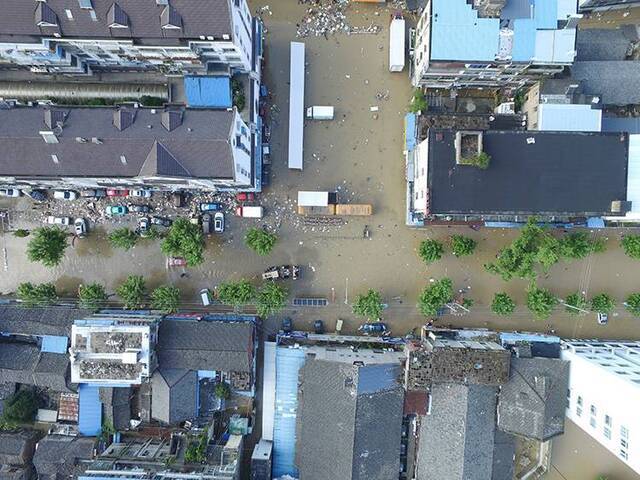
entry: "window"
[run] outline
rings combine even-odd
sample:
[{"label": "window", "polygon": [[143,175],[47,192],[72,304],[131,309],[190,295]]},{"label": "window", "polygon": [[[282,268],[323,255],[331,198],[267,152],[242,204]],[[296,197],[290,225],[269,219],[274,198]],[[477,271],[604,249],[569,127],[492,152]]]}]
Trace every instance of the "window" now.
[{"label": "window", "polygon": [[581,417],[582,413],[582,408],[579,406],[577,406],[576,409],[576,415],[579,417]]},{"label": "window", "polygon": [[590,424],[592,428],[596,428],[596,421],[595,417],[590,417]]},{"label": "window", "polygon": [[627,460],[628,459],[628,455],[626,451],[622,449],[620,451],[620,456],[623,460]]},{"label": "window", "polygon": [[610,416],[605,414],[605,425],[608,425],[606,426],[611,427],[612,425],[612,420]]},{"label": "window", "polygon": [[590,407],[590,414],[593,416],[597,415],[596,414],[596,407],[592,404]]},{"label": "window", "polygon": [[577,400],[577,404],[580,406],[584,405],[583,404],[583,400],[581,396],[578,396]]},{"label": "window", "polygon": [[611,438],[611,432],[610,428],[609,428],[605,426],[604,429],[604,436],[608,439],[610,440]]},{"label": "window", "polygon": [[621,447],[626,448],[624,449],[628,448],[628,441],[624,439],[621,439],[620,442]]},{"label": "window", "polygon": [[620,436],[623,438],[627,439],[628,437],[628,430],[625,426],[621,426],[620,429]]}]

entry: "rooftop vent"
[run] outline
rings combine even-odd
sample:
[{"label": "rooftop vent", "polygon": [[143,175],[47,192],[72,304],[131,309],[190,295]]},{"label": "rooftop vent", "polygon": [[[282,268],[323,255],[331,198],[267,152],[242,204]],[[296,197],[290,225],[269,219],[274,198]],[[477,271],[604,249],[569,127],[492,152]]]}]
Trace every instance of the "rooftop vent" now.
[{"label": "rooftop vent", "polygon": [[170,5],[166,5],[161,14],[161,25],[163,29],[182,29],[182,19],[180,15],[175,8],[171,7]]},{"label": "rooftop vent", "polygon": [[156,4],[158,5],[165,6],[169,4],[168,1],[169,0],[156,0]]},{"label": "rooftop vent", "polygon": [[62,127],[66,118],[66,114],[64,111],[57,109],[48,109],[44,111],[44,122],[46,126],[52,129],[58,126]]},{"label": "rooftop vent", "polygon": [[54,132],[52,131],[40,131],[39,133],[43,138],[45,142],[46,143],[51,144],[55,144],[59,143],[58,139]]},{"label": "rooftop vent", "polygon": [[161,122],[167,131],[171,132],[182,124],[182,112],[174,110],[175,111],[166,111],[162,113],[162,117]]},{"label": "rooftop vent", "polygon": [[57,155],[55,154],[51,154],[52,161],[56,164],[59,164],[59,159]]},{"label": "rooftop vent", "polygon": [[76,137],[75,140],[78,143],[86,143],[89,141],[86,138],[82,137]]},{"label": "rooftop vent", "polygon": [[103,144],[102,140],[101,139],[96,137],[92,137],[91,142],[98,145]]},{"label": "rooftop vent", "polygon": [[127,161],[125,156],[123,155],[121,155],[120,158],[120,160],[123,165],[127,165]]},{"label": "rooftop vent", "polygon": [[93,9],[92,0],[78,0],[79,6],[82,9]]},{"label": "rooftop vent", "polygon": [[129,20],[128,16],[124,10],[120,7],[118,3],[113,3],[110,8],[107,14],[107,21],[109,28],[128,28],[129,24]]},{"label": "rooftop vent", "polygon": [[114,126],[120,131],[123,131],[134,123],[135,116],[135,112],[123,108],[114,111],[113,122]]},{"label": "rooftop vent", "polygon": [[35,22],[38,27],[58,27],[58,21],[56,13],[44,2],[38,2],[35,12]]}]

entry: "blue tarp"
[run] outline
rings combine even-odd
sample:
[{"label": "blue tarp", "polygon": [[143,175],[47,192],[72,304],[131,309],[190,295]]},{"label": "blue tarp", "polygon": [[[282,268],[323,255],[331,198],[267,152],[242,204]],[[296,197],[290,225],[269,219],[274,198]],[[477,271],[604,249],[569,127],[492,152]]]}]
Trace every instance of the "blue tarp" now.
[{"label": "blue tarp", "polygon": [[78,391],[79,395],[78,430],[82,435],[93,436],[100,434],[102,422],[102,405],[99,399],[99,387],[87,384],[80,384]]},{"label": "blue tarp", "polygon": [[295,438],[297,406],[298,374],[305,361],[304,351],[300,349],[277,347],[276,352],[276,389],[273,440],[273,478],[288,475],[298,478],[298,471],[295,465]]},{"label": "blue tarp", "polygon": [[605,228],[605,224],[604,220],[600,217],[591,217],[587,219],[587,227],[590,228]]},{"label": "blue tarp", "polygon": [[232,104],[230,78],[223,76],[188,76],[184,78],[184,87],[188,106],[198,108],[231,108]]},{"label": "blue tarp", "polygon": [[43,336],[42,340],[41,349],[42,352],[55,353],[64,354],[67,352],[68,338],[65,336]]}]

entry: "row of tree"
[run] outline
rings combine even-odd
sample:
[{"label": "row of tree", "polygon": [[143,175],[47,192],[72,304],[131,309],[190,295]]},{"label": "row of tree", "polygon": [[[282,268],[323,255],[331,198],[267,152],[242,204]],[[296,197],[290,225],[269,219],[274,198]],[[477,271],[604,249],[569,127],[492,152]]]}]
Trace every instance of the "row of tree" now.
[{"label": "row of tree", "polygon": [[218,300],[223,304],[232,306],[237,310],[244,306],[251,304],[255,304],[258,315],[262,317],[266,317],[274,314],[280,311],[286,304],[288,293],[285,288],[272,282],[263,283],[258,289],[246,279],[242,279],[237,281],[231,281],[223,282],[218,286],[217,293]]},{"label": "row of tree", "polygon": [[[183,257],[189,266],[196,266],[204,263],[204,236],[200,227],[185,218],[179,218],[172,224],[163,236],[155,227],[151,228],[145,239],[154,239],[163,238],[160,246],[163,253],[168,256]],[[68,234],[65,230],[55,227],[42,227],[35,230],[27,246],[27,255],[30,261],[39,262],[50,268],[59,265],[64,257],[65,251],[68,245]],[[260,228],[250,228],[245,235],[245,245],[261,256],[269,255],[277,242],[277,235]],[[122,227],[114,230],[108,234],[108,240],[113,247],[125,250],[129,250],[137,245],[141,238],[138,234],[126,227]]]}]

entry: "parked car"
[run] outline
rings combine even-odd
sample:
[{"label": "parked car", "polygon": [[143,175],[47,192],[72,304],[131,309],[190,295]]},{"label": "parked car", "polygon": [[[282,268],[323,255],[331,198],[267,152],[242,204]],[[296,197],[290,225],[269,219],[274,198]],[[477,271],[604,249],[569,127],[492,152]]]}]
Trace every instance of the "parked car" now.
[{"label": "parked car", "polygon": [[287,317],[285,317],[282,322],[282,328],[281,328],[284,333],[291,333],[293,329],[293,323],[291,318]]},{"label": "parked car", "polygon": [[366,323],[359,326],[358,331],[360,331],[367,335],[370,334],[383,334],[388,331],[386,324],[381,322],[375,322],[373,323]]},{"label": "parked car", "polygon": [[125,197],[129,195],[129,190],[125,189],[107,189],[106,191],[106,195],[112,197]]},{"label": "parked car", "polygon": [[33,190],[29,192],[29,195],[33,200],[38,201],[44,201],[47,199],[47,195],[46,191],[42,190]]},{"label": "parked car", "polygon": [[2,188],[4,189],[0,189],[0,196],[8,197],[12,197],[15,198],[21,196],[22,192],[18,189],[14,188]]},{"label": "parked car", "polygon": [[282,279],[282,280],[291,278],[295,280],[298,279],[300,268],[298,265],[282,265],[280,266],[273,266],[266,269],[262,276],[262,280],[277,280]]},{"label": "parked car", "polygon": [[217,211],[221,210],[225,207],[222,203],[216,202],[211,202],[209,203],[201,203],[199,206],[200,211]]},{"label": "parked car", "polygon": [[130,205],[129,208],[130,211],[136,213],[148,213],[151,211],[151,207],[148,205]]},{"label": "parked car", "polygon": [[148,236],[150,227],[150,222],[148,217],[141,217],[138,221],[138,225],[137,229],[138,233],[141,237],[145,237]]},{"label": "parked car", "polygon": [[151,218],[151,224],[166,227],[170,227],[172,223],[173,222],[169,219],[166,218],[155,216]]},{"label": "parked car", "polygon": [[601,325],[606,325],[608,322],[608,314],[606,313],[597,313],[597,323]]},{"label": "parked car", "polygon": [[131,197],[150,198],[152,195],[152,191],[147,189],[132,189],[129,194]]},{"label": "parked car", "polygon": [[105,189],[87,189],[89,190],[84,190],[80,192],[80,196],[82,197],[91,198],[102,198],[106,196],[107,196],[107,190]]},{"label": "parked car", "polygon": [[184,204],[184,198],[182,193],[180,192],[175,192],[171,194],[171,200],[174,207],[179,208],[183,206]]},{"label": "parked car", "polygon": [[168,257],[167,260],[167,267],[182,267],[187,265],[186,261],[187,260],[182,257]]},{"label": "parked car", "polygon": [[269,186],[270,182],[271,169],[271,165],[269,164],[263,164],[262,167],[262,171],[261,182],[262,186]]},{"label": "parked car", "polygon": [[322,320],[317,320],[315,321],[314,322],[314,332],[317,334],[324,334],[324,325]]},{"label": "parked car", "polygon": [[71,217],[66,217],[48,216],[46,220],[46,223],[56,225],[62,225],[66,226],[71,225],[72,221]]},{"label": "parked car", "polygon": [[214,216],[214,232],[217,233],[223,233],[225,228],[225,223],[224,214],[221,212],[216,212]]},{"label": "parked car", "polygon": [[236,194],[236,200],[240,202],[249,201],[254,201],[255,199],[255,194],[252,192],[240,192]]},{"label": "parked car", "polygon": [[116,216],[120,216],[128,214],[128,209],[126,206],[116,205],[106,206],[105,212],[107,215]]},{"label": "parked car", "polygon": [[202,215],[202,228],[203,234],[208,235],[211,233],[211,222],[212,218],[210,214],[206,213]]},{"label": "parked car", "polygon": [[67,200],[74,200],[78,198],[78,196],[77,192],[70,190],[56,190],[58,191],[54,191],[54,199]]},{"label": "parked car", "polygon": [[83,218],[76,218],[74,222],[74,225],[75,235],[81,238],[86,236],[87,230],[87,223],[85,219]]},{"label": "parked car", "polygon": [[207,289],[205,288],[200,291],[200,295],[203,306],[209,306],[211,303],[211,292]]}]

